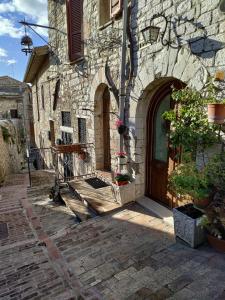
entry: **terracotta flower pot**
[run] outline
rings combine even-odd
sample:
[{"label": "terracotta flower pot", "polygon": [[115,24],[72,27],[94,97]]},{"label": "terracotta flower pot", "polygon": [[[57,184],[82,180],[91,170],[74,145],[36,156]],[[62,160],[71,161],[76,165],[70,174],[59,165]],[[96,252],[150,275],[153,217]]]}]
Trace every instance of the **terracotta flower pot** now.
[{"label": "terracotta flower pot", "polygon": [[218,124],[223,124],[225,120],[225,104],[215,103],[217,104],[208,104],[208,122]]},{"label": "terracotta flower pot", "polygon": [[208,234],[207,237],[209,244],[215,249],[221,252],[225,253],[225,240],[222,240],[217,238],[213,236]]},{"label": "terracotta flower pot", "polygon": [[128,184],[128,181],[116,181],[116,185],[121,186]]},{"label": "terracotta flower pot", "polygon": [[86,153],[84,152],[80,152],[79,155],[79,159],[81,160],[85,160],[86,158]]},{"label": "terracotta flower pot", "polygon": [[205,198],[203,199],[194,199],[194,206],[198,208],[203,209],[207,207],[208,207],[209,203],[210,205],[211,199],[209,198]]}]

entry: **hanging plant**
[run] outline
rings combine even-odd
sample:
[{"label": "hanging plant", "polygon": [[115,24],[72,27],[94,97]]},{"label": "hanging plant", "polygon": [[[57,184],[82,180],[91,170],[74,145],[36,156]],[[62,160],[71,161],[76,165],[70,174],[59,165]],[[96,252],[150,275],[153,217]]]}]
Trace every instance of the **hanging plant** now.
[{"label": "hanging plant", "polygon": [[115,124],[117,128],[119,134],[124,134],[126,132],[127,126],[125,125],[124,124],[122,120],[118,119]]}]

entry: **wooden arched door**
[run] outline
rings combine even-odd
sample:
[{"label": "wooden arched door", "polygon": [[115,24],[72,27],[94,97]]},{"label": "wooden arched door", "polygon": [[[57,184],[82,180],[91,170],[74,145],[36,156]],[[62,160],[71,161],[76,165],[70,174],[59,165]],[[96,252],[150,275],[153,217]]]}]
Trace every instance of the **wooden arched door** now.
[{"label": "wooden arched door", "polygon": [[167,121],[162,118],[162,114],[169,109],[173,108],[173,103],[171,97],[172,90],[172,86],[174,86],[178,89],[184,87],[181,82],[177,81],[173,81],[168,83],[158,90],[151,101],[149,106],[147,120],[147,138],[146,161],[146,195],[152,199],[166,206],[171,208],[174,206],[172,197],[169,195],[167,187],[168,181],[168,174],[174,169],[176,162],[170,157],[169,152],[169,133],[170,127]]}]

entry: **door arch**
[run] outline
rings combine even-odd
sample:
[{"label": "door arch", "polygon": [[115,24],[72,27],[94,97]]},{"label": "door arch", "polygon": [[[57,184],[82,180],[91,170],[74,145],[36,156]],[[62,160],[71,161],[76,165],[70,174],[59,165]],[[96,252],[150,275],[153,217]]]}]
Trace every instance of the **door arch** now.
[{"label": "door arch", "polygon": [[146,149],[146,177],[145,194],[152,199],[168,207],[172,208],[174,205],[174,199],[169,195],[167,187],[168,179],[168,175],[174,168],[176,164],[169,155],[169,141],[168,137],[169,125],[162,117],[163,112],[173,107],[173,103],[171,100],[172,86],[179,90],[185,86],[180,80],[171,80],[159,88],[153,96],[150,102],[148,109],[146,126],[147,130]]},{"label": "door arch", "polygon": [[99,86],[96,91],[95,98],[95,147],[96,165],[96,169],[99,170],[110,171],[111,169],[110,136],[110,105],[111,107],[110,94],[109,89],[107,85],[102,83]]}]

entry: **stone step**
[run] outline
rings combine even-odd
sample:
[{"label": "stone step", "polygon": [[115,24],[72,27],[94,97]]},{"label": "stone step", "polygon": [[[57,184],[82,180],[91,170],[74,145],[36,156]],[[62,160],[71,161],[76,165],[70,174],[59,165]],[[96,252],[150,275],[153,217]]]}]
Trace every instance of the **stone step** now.
[{"label": "stone step", "polygon": [[80,221],[84,221],[90,219],[92,216],[90,212],[86,206],[77,198],[68,191],[69,192],[62,191],[60,194],[62,198],[63,201],[70,210],[77,216]]},{"label": "stone step", "polygon": [[100,215],[106,214],[106,213],[114,211],[120,208],[121,206],[117,203],[115,202],[115,198],[112,192],[112,187],[110,186],[105,187],[97,189],[95,189],[85,182],[85,180],[75,180],[68,182],[69,186],[76,192],[81,200],[89,207],[90,207]]}]

